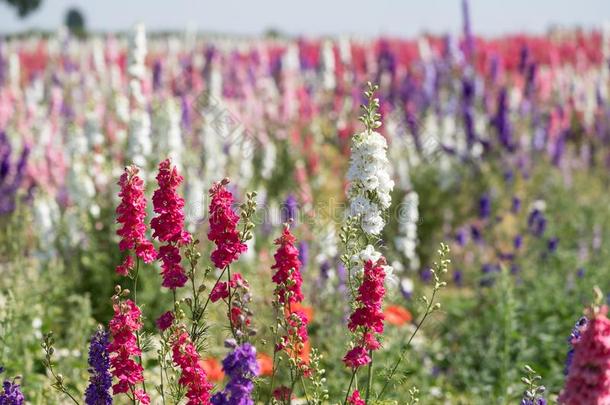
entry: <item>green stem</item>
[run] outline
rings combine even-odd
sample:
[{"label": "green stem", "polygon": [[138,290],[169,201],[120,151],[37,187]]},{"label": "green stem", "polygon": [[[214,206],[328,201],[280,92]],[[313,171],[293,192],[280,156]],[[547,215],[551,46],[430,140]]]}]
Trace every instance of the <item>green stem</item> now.
[{"label": "green stem", "polygon": [[227,312],[231,332],[235,340],[238,341],[238,339],[232,321],[231,316],[232,302],[231,281],[231,275],[230,266],[227,266],[227,278],[228,298],[227,302],[228,306],[228,314]]},{"label": "green stem", "polygon": [[[210,291],[211,294],[211,292],[216,286],[220,281],[224,274],[227,268],[228,267],[225,267],[220,274],[216,280]],[[208,297],[206,301],[200,314],[199,315],[197,320],[200,320],[204,313],[210,301],[210,294],[208,294]]]},{"label": "green stem", "polygon": [[344,405],[346,405],[348,400],[352,385],[353,384],[357,369],[353,369],[353,370],[346,394],[343,404]]},{"label": "green stem", "polygon": [[[134,303],[137,307],[137,289],[138,279],[140,264],[140,259],[141,258],[137,257],[136,262],[136,268],[134,278]],[[136,334],[137,346],[140,350],[140,356],[138,356],[138,362],[141,367],[143,367],[143,352],[141,346],[140,335],[139,330],[136,330]],[[146,384],[144,380],[142,382],[142,387],[145,394],[147,392],[146,388]]]},{"label": "green stem", "polygon": [[373,358],[373,350],[369,350],[369,356],[371,360],[368,366],[368,373],[366,390],[365,399],[365,404],[369,404],[369,398],[371,389],[372,381]]},{"label": "green stem", "polygon": [[[162,400],[162,404],[164,405],[166,404],[164,390],[164,385],[163,374],[164,366],[163,357],[160,353],[159,358],[160,378],[160,393]],[[164,349],[161,350],[164,352]]]},{"label": "green stem", "polygon": [[[267,404],[271,404],[271,398],[273,398],[273,386],[275,382],[275,373],[277,369],[277,366],[275,365],[275,361],[277,358],[277,350],[274,349],[277,345],[277,339],[278,329],[277,327],[273,333],[273,362],[272,364],[273,366],[271,370],[271,387],[269,397],[269,401],[268,399]],[[276,319],[277,317],[277,309],[276,307],[275,314]]]},{"label": "green stem", "polygon": [[303,389],[306,402],[308,405],[310,404],[309,397],[305,383],[302,373],[300,376],[300,381]]},{"label": "green stem", "polygon": [[401,352],[389,375],[380,392],[375,399],[380,400],[381,398],[395,374],[397,369],[402,361],[412,341],[431,312],[430,310],[432,307],[437,290],[435,289],[430,300],[422,319],[418,324],[415,330],[407,342],[404,348]]}]

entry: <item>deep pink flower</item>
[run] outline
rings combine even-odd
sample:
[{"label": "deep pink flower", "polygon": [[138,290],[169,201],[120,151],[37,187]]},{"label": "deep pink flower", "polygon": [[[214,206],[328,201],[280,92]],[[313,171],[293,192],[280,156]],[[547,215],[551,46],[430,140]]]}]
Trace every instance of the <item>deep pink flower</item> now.
[{"label": "deep pink flower", "polygon": [[357,346],[352,349],[348,351],[346,355],[344,356],[343,361],[346,365],[348,367],[353,369],[358,368],[367,364],[371,361],[371,359],[366,349],[360,346]]},{"label": "deep pink flower", "polygon": [[[375,335],[383,333],[384,327],[384,314],[382,310],[383,299],[385,294],[384,282],[385,280],[385,258],[382,257],[375,263],[369,260],[364,263],[364,270],[362,283],[358,289],[358,294],[356,298],[356,308],[349,318],[348,327],[351,331],[358,334],[356,342],[358,346],[347,353],[344,359],[345,364],[351,368],[356,368],[369,363],[370,357],[365,353],[369,350],[376,350],[380,348],[380,344]],[[366,356],[356,357],[357,354],[362,354],[363,351]],[[360,364],[365,360],[365,364]]]},{"label": "deep pink flower", "polygon": [[[301,290],[302,278],[300,271],[299,250],[294,246],[296,238],[292,235],[288,226],[285,226],[281,237],[275,240],[275,244],[279,246],[274,256],[276,262],[271,268],[277,270],[271,279],[277,284],[284,285],[278,291],[280,303],[285,304],[285,303],[300,302],[303,300],[303,295]],[[293,294],[287,299],[287,292],[291,292]]]},{"label": "deep pink flower", "polygon": [[291,390],[289,387],[285,386],[281,386],[273,390],[272,394],[274,398],[275,399],[279,401],[289,401],[291,398]]},{"label": "deep pink flower", "polygon": [[288,224],[283,229],[282,236],[275,241],[278,248],[274,256],[276,262],[271,268],[277,270],[271,278],[277,285],[275,292],[278,302],[284,305],[284,314],[288,328],[287,333],[281,337],[275,348],[276,351],[286,351],[289,356],[296,361],[304,375],[309,374],[309,351],[307,326],[309,321],[304,311],[300,310],[300,304],[303,300],[303,295],[301,290],[302,280],[298,250],[295,246],[296,239],[291,233]]},{"label": "deep pink flower", "polygon": [[131,392],[136,385],[144,381],[142,366],[136,362],[134,358],[141,355],[141,351],[137,343],[136,332],[142,327],[141,316],[141,311],[132,300],[127,300],[114,305],[114,315],[109,324],[109,328],[112,338],[112,340],[108,347],[110,357],[111,373],[118,381],[113,387],[113,394],[117,394]]},{"label": "deep pink flower", "polygon": [[216,248],[211,255],[211,260],[217,268],[223,269],[237,259],[239,255],[247,250],[246,244],[241,241],[237,227],[239,216],[233,211],[232,206],[234,201],[233,196],[224,186],[229,183],[226,179],[221,182],[215,183],[209,191],[211,199],[209,207],[209,226],[208,239],[212,241],[216,244]]},{"label": "deep pink flower", "polygon": [[559,403],[569,405],[593,405],[610,404],[610,321],[607,316],[608,306],[603,306],[599,311],[591,316],[587,324],[582,327],[580,337],[573,340],[574,353],[564,388],[559,397]]},{"label": "deep pink flower", "polygon": [[133,392],[137,401],[144,405],[149,405],[150,403],[150,398],[147,393],[145,393],[143,389],[138,389]]},{"label": "deep pink flower", "polygon": [[128,276],[130,271],[133,269],[134,265],[134,261],[132,255],[127,255],[122,264],[118,265],[115,270],[117,274],[124,276]]},{"label": "deep pink flower", "polygon": [[217,300],[222,299],[228,298],[229,294],[226,282],[218,282],[214,287],[210,293],[210,300],[213,302],[219,301]]},{"label": "deep pink flower", "polygon": [[182,245],[190,242],[191,238],[190,234],[184,229],[184,199],[178,194],[177,190],[184,179],[178,172],[175,166],[172,167],[170,159],[166,159],[159,164],[159,170],[156,177],[158,184],[158,188],[154,193],[152,198],[154,211],[157,215],[151,222],[151,226],[154,231],[153,238],[157,238],[160,242],[167,242]]},{"label": "deep pink flower", "polygon": [[361,398],[359,391],[359,390],[355,389],[353,393],[348,399],[348,404],[353,405],[366,405],[365,401]]},{"label": "deep pink flower", "polygon": [[161,286],[172,289],[183,287],[188,280],[188,278],[181,264],[181,258],[179,248],[173,245],[164,245],[159,248],[159,253],[158,257],[162,262],[161,266],[162,270],[161,272],[163,280]]},{"label": "deep pink flower", "polygon": [[167,311],[159,317],[156,321],[156,326],[157,326],[159,330],[164,331],[168,329],[172,324],[174,319],[174,315],[172,311]]},{"label": "deep pink flower", "polygon": [[187,332],[182,332],[176,336],[172,344],[172,357],[174,362],[181,370],[181,374],[178,383],[187,389],[186,395],[188,399],[187,405],[195,405],[210,404],[210,392],[213,386],[208,380],[205,372],[201,364],[201,359]]},{"label": "deep pink flower", "polygon": [[191,241],[191,236],[184,228],[184,199],[176,192],[183,180],[175,166],[171,167],[171,160],[167,159],[159,164],[159,171],[157,175],[158,188],[154,193],[152,198],[154,211],[157,215],[151,222],[151,226],[154,230],[153,237],[168,244],[160,247],[158,257],[162,263],[162,274],[163,280],[162,285],[167,288],[174,289],[182,287],[186,284],[188,278],[181,264],[181,259],[179,247]]},{"label": "deep pink flower", "polygon": [[[123,225],[117,230],[117,234],[122,238],[119,244],[120,251],[130,250],[134,250],[137,257],[141,258],[146,263],[150,263],[155,260],[157,255],[151,242],[146,239],[146,226],[144,222],[146,215],[146,202],[144,194],[144,188],[142,179],[138,175],[139,169],[134,165],[125,168],[125,172],[122,174],[118,183],[121,189],[119,195],[121,202],[116,209],[117,218],[117,222]],[[116,272],[126,276],[133,267],[134,262],[132,256],[127,256],[122,264],[117,267]]]}]

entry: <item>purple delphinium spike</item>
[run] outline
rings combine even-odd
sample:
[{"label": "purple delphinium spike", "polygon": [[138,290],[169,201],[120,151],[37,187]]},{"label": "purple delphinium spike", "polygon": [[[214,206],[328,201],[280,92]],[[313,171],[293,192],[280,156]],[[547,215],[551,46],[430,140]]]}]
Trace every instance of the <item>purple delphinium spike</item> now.
[{"label": "purple delphinium spike", "polygon": [[112,404],[112,397],[110,393],[110,389],[112,385],[112,377],[110,373],[110,362],[108,350],[109,338],[108,332],[100,328],[92,337],[89,350],[89,357],[88,361],[90,377],[89,384],[85,392],[85,403],[88,405],[108,405]]},{"label": "purple delphinium spike", "polygon": [[224,373],[230,378],[224,390],[214,395],[211,399],[212,405],[227,405],[231,404],[248,405],[255,404],[251,397],[254,386],[252,379],[259,375],[259,367],[256,357],[256,349],[248,343],[244,344],[235,348],[222,362]]},{"label": "purple delphinium spike", "polygon": [[18,161],[15,164],[11,161],[12,149],[11,145],[5,133],[0,130],[0,215],[12,212],[16,206],[16,194],[23,181],[27,160],[30,150],[29,145],[24,147]]},{"label": "purple delphinium spike", "polygon": [[[0,394],[0,405],[23,405],[25,402],[25,398],[21,390],[20,384],[15,383],[16,379],[10,380],[6,379],[2,384],[3,390]],[[5,370],[0,366],[0,374]]]},{"label": "purple delphinium spike", "polygon": [[547,405],[547,403],[546,399],[542,398],[538,398],[534,400],[524,398],[520,403],[520,405]]},{"label": "purple delphinium spike", "polygon": [[521,202],[520,198],[516,197],[513,197],[512,202],[511,211],[515,214],[519,212],[521,206]]},{"label": "purple delphinium spike", "polygon": [[161,88],[161,84],[162,72],[163,68],[162,63],[160,59],[156,59],[153,66],[153,71],[152,80],[153,90],[156,91],[160,89]]},{"label": "purple delphinium spike", "polygon": [[522,235],[516,235],[513,241],[513,245],[515,250],[519,250],[522,245],[523,239]]},{"label": "purple delphinium spike", "polygon": [[457,244],[461,247],[465,246],[467,242],[468,234],[467,230],[463,228],[459,228],[461,229],[458,229],[455,236],[455,240]]},{"label": "purple delphinium spike", "polygon": [[293,226],[296,222],[298,213],[298,203],[296,198],[293,194],[289,194],[284,203],[281,210],[282,216],[282,222],[285,223],[291,220],[293,221]]},{"label": "purple delphinium spike", "polygon": [[537,237],[541,237],[544,233],[546,228],[546,219],[541,211],[537,209],[533,209],[528,218],[528,227],[531,233]]},{"label": "purple delphinium spike", "polygon": [[568,375],[569,371],[573,358],[574,354],[574,350],[573,343],[579,340],[581,335],[582,329],[587,324],[588,320],[586,317],[581,317],[576,323],[571,332],[568,338],[568,342],[570,346],[570,348],[567,354],[564,370],[564,375]]},{"label": "purple delphinium spike", "polygon": [[463,284],[463,274],[462,270],[458,269],[455,269],[453,273],[453,281],[456,286],[461,287]]},{"label": "purple delphinium spike", "polygon": [[474,55],[474,39],[472,35],[472,30],[469,9],[469,5],[468,0],[463,0],[462,4],[463,20],[464,49],[464,53],[465,59],[472,63],[472,59]]},{"label": "purple delphinium spike", "polygon": [[423,282],[426,283],[430,282],[432,280],[432,276],[433,274],[430,268],[428,267],[424,267],[420,272],[420,277]]},{"label": "purple delphinium spike", "polygon": [[556,251],[558,246],[559,240],[557,237],[553,237],[548,240],[548,248],[549,252],[554,252]]},{"label": "purple delphinium spike", "polygon": [[190,104],[188,99],[186,95],[182,95],[181,98],[181,110],[182,108],[181,121],[182,127],[187,131],[189,131],[191,127],[192,123],[190,108]]},{"label": "purple delphinium spike", "polygon": [[307,242],[305,241],[300,241],[298,245],[299,259],[302,265],[301,270],[306,269],[308,263],[309,257],[309,246]]},{"label": "purple delphinium spike", "polygon": [[476,135],[474,127],[474,104],[475,88],[474,81],[470,78],[468,74],[465,74],[462,80],[462,113],[464,121],[464,127],[466,135],[466,140],[469,151],[472,147],[476,139]]},{"label": "purple delphinium spike", "polygon": [[491,213],[491,199],[488,193],[485,193],[480,197],[479,202],[479,217],[483,219],[485,219],[489,217]]},{"label": "purple delphinium spike", "polygon": [[492,121],[492,123],[496,130],[500,144],[509,152],[514,152],[515,146],[512,136],[512,130],[509,118],[508,109],[507,91],[506,88],[502,88],[498,97],[496,114]]}]

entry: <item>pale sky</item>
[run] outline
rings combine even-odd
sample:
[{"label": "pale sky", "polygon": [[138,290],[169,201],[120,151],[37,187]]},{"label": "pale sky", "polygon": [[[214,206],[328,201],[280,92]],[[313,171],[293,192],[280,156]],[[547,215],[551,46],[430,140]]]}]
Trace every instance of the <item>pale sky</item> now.
[{"label": "pale sky", "polygon": [[[461,29],[461,0],[456,0],[242,0],[44,0],[41,8],[21,21],[13,10],[0,0],[0,33],[16,32],[31,28],[56,29],[62,22],[66,11],[71,5],[83,10],[89,30],[127,30],[137,22],[144,22],[149,30],[161,29],[182,30],[187,27],[205,31],[240,34],[259,34],[271,26],[287,33],[312,35],[337,34],[413,36],[423,31],[436,33],[457,32]],[[610,21],[610,0],[470,0],[473,30],[478,34],[487,35],[521,32],[540,33],[553,24],[569,27],[578,25],[586,28],[599,27],[606,21]]]}]

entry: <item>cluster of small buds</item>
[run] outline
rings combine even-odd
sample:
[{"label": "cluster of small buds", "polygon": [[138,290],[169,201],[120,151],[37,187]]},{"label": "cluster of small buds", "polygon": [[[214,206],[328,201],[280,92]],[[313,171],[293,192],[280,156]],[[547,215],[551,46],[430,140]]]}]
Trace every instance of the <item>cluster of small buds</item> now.
[{"label": "cluster of small buds", "polygon": [[325,369],[323,369],[321,364],[323,359],[322,355],[315,348],[311,350],[309,367],[312,370],[310,379],[313,390],[310,395],[310,402],[315,405],[326,403],[329,399],[329,394],[326,386]]},{"label": "cluster of small buds", "polygon": [[250,337],[256,335],[257,331],[253,327],[251,322],[253,314],[250,308],[250,305],[252,298],[249,284],[239,273],[233,274],[231,287],[233,296],[231,301],[230,318],[231,323],[235,329],[236,334],[239,344],[246,342]]},{"label": "cluster of small buds", "polygon": [[409,389],[409,403],[408,401],[407,405],[414,405],[419,403],[419,391],[417,387],[413,387]]},{"label": "cluster of small buds", "polygon": [[447,259],[450,250],[447,244],[441,243],[438,251],[437,252],[439,256],[439,261],[434,263],[430,271],[434,282],[433,291],[433,295],[431,299],[424,295],[421,299],[424,303],[424,305],[432,311],[440,310],[441,305],[438,302],[434,303],[434,297],[439,290],[445,287],[447,283],[441,279],[441,276],[447,273],[449,264],[451,263],[451,259]]},{"label": "cluster of small buds", "polygon": [[241,211],[240,215],[243,228],[240,233],[240,239],[244,242],[250,241],[253,237],[252,231],[255,226],[253,219],[256,209],[257,205],[256,198],[257,194],[255,190],[246,194],[246,201],[239,206]]},{"label": "cluster of small buds", "polygon": [[544,386],[538,384],[543,378],[534,371],[529,365],[525,365],[524,370],[527,375],[521,378],[521,380],[527,387],[523,395],[522,402],[521,400],[520,405],[546,405],[546,401],[543,396],[546,390]]},{"label": "cluster of small buds", "polygon": [[[274,349],[277,352],[283,352],[287,354],[289,363],[291,367],[298,370],[306,377],[311,377],[311,368],[307,327],[309,320],[304,312],[299,310],[290,310],[290,306],[297,306],[293,304],[282,303],[277,297],[273,302],[273,306],[275,307],[278,314],[276,321],[276,325],[272,330],[273,333],[278,335],[282,333],[277,342]],[[294,297],[294,293],[288,289],[294,285],[294,281],[288,280],[284,283],[279,283],[276,289],[285,289],[286,293],[284,297],[288,300]]]},{"label": "cluster of small buds", "polygon": [[[49,332],[44,334],[42,339],[41,346],[45,353],[45,357],[42,362],[43,366],[47,369],[52,378],[53,383],[51,385],[52,388],[70,398],[73,402],[78,403],[74,396],[70,392],[66,385],[64,376],[60,373],[56,373],[53,362],[53,356],[55,352],[54,344],[56,343],[52,332]],[[11,402],[5,402],[1,400],[3,399],[0,395],[0,404],[14,404]]]},{"label": "cluster of small buds", "polygon": [[368,105],[361,105],[361,107],[364,112],[364,114],[358,118],[364,124],[366,128],[371,130],[379,128],[382,124],[380,120],[381,116],[378,112],[380,105],[378,98],[374,98],[375,92],[379,89],[379,85],[374,85],[370,82],[367,82],[367,89],[364,93],[369,101]]}]

